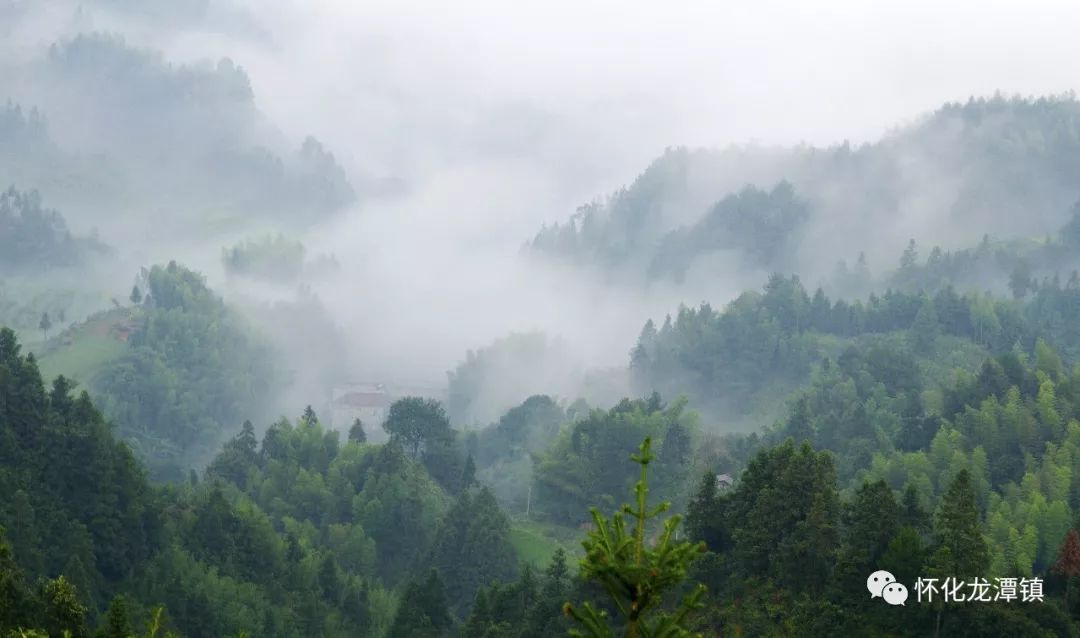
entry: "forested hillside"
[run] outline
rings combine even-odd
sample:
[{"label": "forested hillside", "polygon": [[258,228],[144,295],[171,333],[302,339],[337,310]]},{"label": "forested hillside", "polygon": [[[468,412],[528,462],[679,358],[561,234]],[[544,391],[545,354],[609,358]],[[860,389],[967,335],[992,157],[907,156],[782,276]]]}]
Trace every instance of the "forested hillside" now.
[{"label": "forested hillside", "polygon": [[[199,224],[236,223],[243,214],[300,228],[333,214],[356,199],[354,188],[333,155],[311,136],[291,145],[258,109],[248,74],[229,59],[174,65],[159,52],[129,44],[118,33],[90,32],[55,41],[32,62],[8,73],[0,69],[10,100],[0,114],[0,166],[8,185],[41,190],[83,224],[95,223],[127,236],[134,227],[155,241],[164,240],[162,221],[172,233],[191,234]],[[170,211],[157,225],[143,225],[141,218],[118,214],[133,207],[146,206]]]},{"label": "forested hillside", "polygon": [[[416,459],[396,439],[384,446],[368,446],[354,433],[348,441],[321,427],[311,410],[294,423],[283,419],[269,428],[260,443],[250,422],[220,452],[201,478],[170,487],[153,487],[127,446],[117,441],[85,391],[72,397],[70,382],[60,376],[46,392],[32,354],[23,356],[11,330],[0,332],[0,485],[9,497],[0,503],[0,525],[5,530],[0,579],[5,585],[0,614],[0,630],[41,627],[58,636],[61,629],[87,636],[87,626],[113,627],[115,607],[126,608],[126,623],[140,628],[158,605],[166,606],[161,625],[191,636],[262,635],[365,635],[392,622],[396,597],[388,589],[425,576],[430,565],[449,577],[444,612],[466,609],[477,586],[516,575],[518,563],[508,541],[509,524],[488,490],[467,479],[446,479],[447,488],[432,478],[425,466],[435,467],[433,447]],[[39,590],[34,582],[49,575]]]},{"label": "forested hillside", "polygon": [[[643,375],[669,342],[713,365],[784,364],[797,391],[786,415],[761,434],[715,437],[683,401],[626,400],[610,410],[564,409],[543,396],[531,399],[491,427],[461,439],[437,403],[410,398],[395,404],[384,427],[392,436],[388,445],[369,446],[361,423],[345,439],[321,426],[314,412],[272,425],[260,439],[248,422],[202,473],[171,487],[153,487],[126,446],[117,443],[87,394],[74,398],[63,376],[46,393],[33,356],[22,356],[11,331],[4,332],[4,451],[6,571],[13,603],[4,627],[68,627],[78,635],[87,626],[157,622],[184,635],[356,635],[463,635],[491,626],[514,635],[556,635],[575,621],[559,617],[557,599],[603,599],[602,592],[574,579],[561,549],[549,566],[522,563],[511,539],[512,522],[483,481],[492,483],[505,506],[518,513],[525,490],[531,520],[577,529],[591,504],[614,510],[637,480],[628,456],[646,436],[656,442],[649,484],[652,493],[688,513],[688,534],[707,548],[681,580],[706,584],[705,598],[678,622],[687,628],[760,634],[845,635],[867,631],[919,635],[935,626],[954,636],[982,627],[1071,635],[1071,598],[1064,598],[1061,547],[1075,520],[1080,435],[1068,305],[1074,290],[1047,282],[1026,302],[942,290],[933,296],[892,292],[851,303],[806,294],[797,280],[775,277],[761,294],[750,294],[723,313],[685,310],[672,325],[646,333],[632,360]],[[917,607],[913,614],[864,602],[863,579],[877,567],[906,580],[932,573],[1002,574],[1045,579],[1043,602]],[[194,273],[174,265],[147,271],[148,302],[145,331],[175,312],[216,306]],[[754,348],[726,351],[684,341],[712,338],[692,321],[699,316],[723,336],[742,311],[757,313],[745,326],[775,331],[765,339],[736,338],[734,344],[767,343],[791,359],[770,359]],[[777,349],[777,334],[796,343],[826,340],[825,346]],[[80,462],[65,463],[54,451],[65,450]],[[800,486],[795,500],[783,485]],[[147,396],[138,387],[120,395]]]},{"label": "forested hillside", "polygon": [[607,273],[612,278],[636,283],[686,277],[689,270],[698,279],[741,273],[797,272],[813,279],[831,275],[839,260],[853,266],[863,251],[879,266],[912,238],[924,244],[943,242],[947,249],[963,246],[974,238],[960,227],[1006,237],[1040,239],[1062,227],[1080,193],[1072,177],[1080,163],[1080,103],[1071,95],[1034,99],[997,96],[952,103],[872,143],[785,149],[749,146],[717,150],[668,149],[632,183],[603,200],[587,204],[564,223],[543,228],[529,244],[534,252]]},{"label": "forested hillside", "polygon": [[156,266],[142,274],[142,287],[135,285],[131,301],[139,302],[130,311],[123,329],[130,330],[125,353],[97,371],[87,382],[118,429],[160,477],[176,479],[186,474],[186,469],[219,446],[224,433],[249,416],[266,417],[251,412],[253,407],[270,397],[276,387],[269,349],[206,285],[198,274],[172,262],[166,267]]},{"label": "forested hillside", "polygon": [[107,252],[107,247],[95,239],[73,236],[61,212],[43,207],[40,194],[35,191],[21,192],[12,187],[0,194],[0,268],[5,273],[20,272],[42,272],[59,267],[70,267],[83,265],[92,258]]},{"label": "forested hillside", "polygon": [[[452,7],[436,13],[405,3],[250,0],[0,0],[0,638],[350,638],[1042,637],[1080,637],[1080,100],[1058,79],[1077,46],[1067,30],[1080,16],[1037,8],[994,16],[994,8],[860,7],[803,9],[639,6]],[[978,64],[971,78],[952,75],[958,51]],[[996,30],[1005,25],[1039,34],[1038,43]]]}]

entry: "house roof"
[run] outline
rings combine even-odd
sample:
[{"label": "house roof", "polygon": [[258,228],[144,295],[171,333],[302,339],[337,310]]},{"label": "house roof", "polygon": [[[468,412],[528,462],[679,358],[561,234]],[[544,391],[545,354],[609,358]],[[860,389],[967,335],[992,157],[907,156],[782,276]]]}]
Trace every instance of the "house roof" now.
[{"label": "house roof", "polygon": [[347,392],[333,401],[334,406],[338,406],[358,408],[373,408],[375,407],[384,408],[388,406],[390,402],[387,394],[379,392]]}]

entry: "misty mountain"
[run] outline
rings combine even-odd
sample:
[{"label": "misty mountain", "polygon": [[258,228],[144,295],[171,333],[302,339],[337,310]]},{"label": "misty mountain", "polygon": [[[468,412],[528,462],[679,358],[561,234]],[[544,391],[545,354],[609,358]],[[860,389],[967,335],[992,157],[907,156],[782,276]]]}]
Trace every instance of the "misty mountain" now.
[{"label": "misty mountain", "polygon": [[643,281],[681,278],[696,266],[704,279],[732,269],[794,272],[817,278],[828,275],[840,259],[853,263],[860,252],[877,256],[899,254],[909,239],[946,248],[973,245],[987,228],[1000,238],[1030,238],[1056,232],[1068,219],[1068,209],[1080,196],[1075,176],[1080,170],[1080,103],[1071,94],[1060,97],[1032,99],[997,96],[947,104],[912,124],[900,127],[875,142],[854,146],[771,148],[752,146],[714,150],[674,148],[655,160],[634,182],[603,200],[584,205],[567,222],[542,229],[529,244],[531,252],[601,270],[616,278]]},{"label": "misty mountain", "polygon": [[[1080,53],[1076,8],[815,3],[466,3],[249,0],[0,0],[0,619],[0,638],[296,638],[556,638],[578,630],[593,636],[1080,636],[1080,109],[1067,61]],[[924,600],[926,576],[1004,591],[1012,580],[1015,599]]]},{"label": "misty mountain", "polygon": [[[6,108],[0,133],[19,145],[26,157],[0,153],[0,170],[10,170],[23,188],[37,188],[77,216],[80,223],[130,234],[135,227],[159,237],[163,230],[187,233],[186,223],[197,221],[237,225],[257,218],[303,228],[354,202],[356,194],[342,168],[318,140],[308,137],[295,146],[259,111],[247,72],[227,58],[190,64],[173,64],[157,51],[130,45],[118,34],[92,32],[57,41],[27,63],[12,70],[5,85],[18,102]],[[146,224],[146,218],[133,212],[147,207],[158,211],[158,223]]]},{"label": "misty mountain", "polygon": [[84,265],[92,259],[106,254],[111,250],[95,238],[75,236],[68,229],[63,215],[58,211],[44,207],[39,192],[20,192],[12,187],[0,194],[0,271],[9,274],[16,272],[33,272],[40,273],[56,267],[70,267]]}]

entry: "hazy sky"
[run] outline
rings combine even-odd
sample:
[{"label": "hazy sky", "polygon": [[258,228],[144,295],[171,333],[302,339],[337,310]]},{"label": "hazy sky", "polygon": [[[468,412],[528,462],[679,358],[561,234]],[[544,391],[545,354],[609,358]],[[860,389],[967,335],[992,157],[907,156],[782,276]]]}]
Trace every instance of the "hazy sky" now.
[{"label": "hazy sky", "polygon": [[[512,329],[546,328],[603,354],[604,363],[622,362],[643,319],[700,299],[665,293],[649,300],[526,270],[513,257],[541,221],[564,220],[578,204],[629,182],[668,145],[787,144],[871,140],[947,101],[994,93],[1048,94],[1071,90],[1077,78],[1068,61],[1080,59],[1080,41],[1072,32],[1080,17],[1080,6],[1042,2],[832,2],[637,2],[565,1],[469,2],[253,0],[249,8],[270,34],[270,40],[238,43],[218,36],[186,36],[171,44],[176,55],[229,53],[250,70],[261,109],[292,132],[312,131],[355,170],[405,177],[416,191],[409,200],[385,206],[375,203],[330,229],[324,242],[346,262],[355,298],[372,300],[369,306],[344,297],[329,301],[346,323],[386,331],[372,357],[434,361],[433,370],[460,358],[463,346],[480,346]],[[612,327],[596,336],[597,321]]]},{"label": "hazy sky", "polygon": [[[280,11],[260,11],[280,45],[274,60],[283,74],[254,74],[265,108],[285,121],[303,120],[318,132],[348,127],[395,160],[420,163],[431,161],[433,151],[468,153],[474,143],[511,146],[515,138],[540,137],[536,155],[580,162],[569,172],[620,183],[667,144],[720,145],[745,142],[826,144],[844,139],[866,140],[947,100],[1000,91],[1027,94],[1057,93],[1071,89],[1078,78],[1068,62],[1080,57],[1080,42],[1073,30],[1080,21],[1080,5],[1061,2],[673,2],[563,0],[503,2],[323,2],[280,0]],[[432,134],[427,148],[385,150],[415,133]],[[351,150],[362,159],[363,143]]]}]

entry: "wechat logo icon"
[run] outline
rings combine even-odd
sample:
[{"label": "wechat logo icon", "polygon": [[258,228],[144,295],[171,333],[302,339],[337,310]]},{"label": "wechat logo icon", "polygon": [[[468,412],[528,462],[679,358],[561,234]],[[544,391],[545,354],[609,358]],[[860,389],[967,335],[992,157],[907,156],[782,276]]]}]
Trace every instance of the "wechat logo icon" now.
[{"label": "wechat logo icon", "polygon": [[899,605],[904,606],[908,596],[908,591],[905,585],[897,582],[895,578],[890,572],[884,570],[880,570],[871,574],[867,579],[867,588],[871,594],[871,598],[881,597],[886,603],[893,605]]}]

